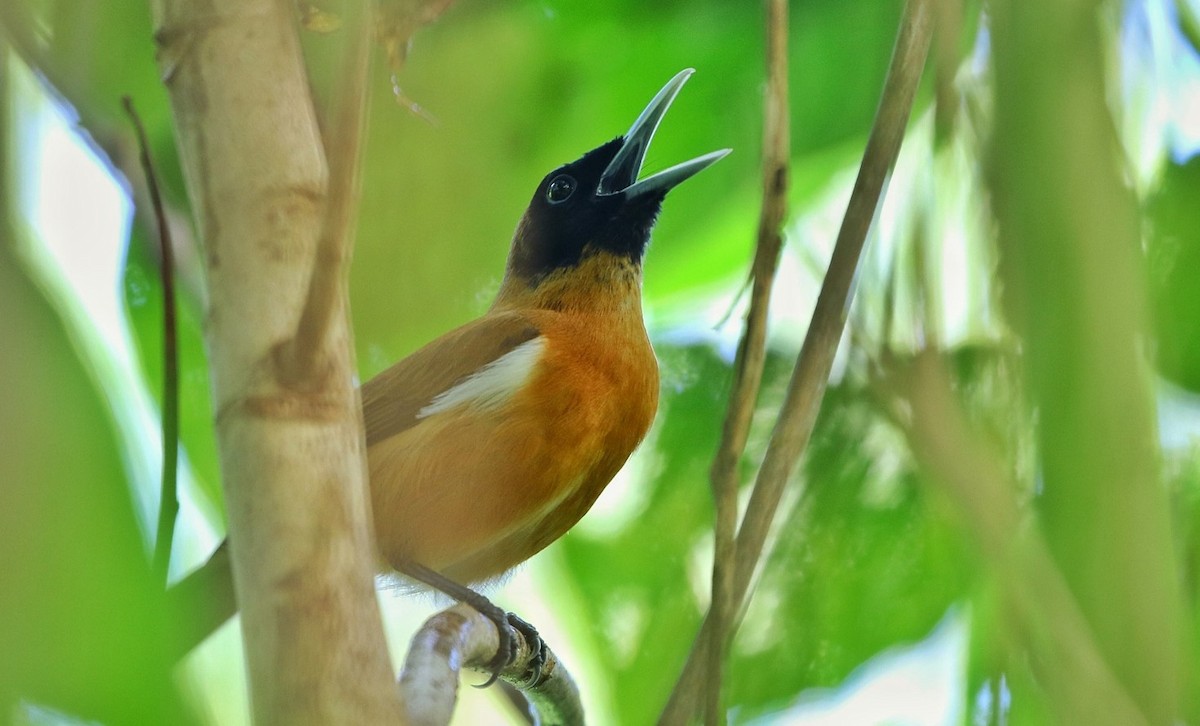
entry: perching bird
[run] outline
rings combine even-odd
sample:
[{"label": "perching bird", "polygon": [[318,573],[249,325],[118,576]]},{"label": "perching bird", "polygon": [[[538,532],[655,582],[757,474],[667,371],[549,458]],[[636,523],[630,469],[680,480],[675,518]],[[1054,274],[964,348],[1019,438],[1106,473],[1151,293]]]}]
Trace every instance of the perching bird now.
[{"label": "perching bird", "polygon": [[471,591],[459,586],[493,579],[521,563],[567,532],[586,512],[646,434],[658,405],[658,369],[644,326],[641,308],[642,258],[666,192],[729,153],[718,150],[637,181],[650,139],[670,104],[693,71],[679,72],[653,99],[627,133],[552,171],[541,181],[516,229],[499,293],[487,314],[439,337],[363,385],[361,389],[375,534],[383,564],[462,599]]}]

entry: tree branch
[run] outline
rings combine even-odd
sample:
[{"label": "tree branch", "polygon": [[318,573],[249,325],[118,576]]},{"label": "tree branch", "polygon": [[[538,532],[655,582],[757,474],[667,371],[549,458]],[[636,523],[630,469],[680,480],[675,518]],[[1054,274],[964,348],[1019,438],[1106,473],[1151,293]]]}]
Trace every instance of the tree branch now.
[{"label": "tree branch", "polygon": [[281,342],[291,339],[307,302],[325,210],[326,168],[290,3],[279,0],[216,0],[201,4],[177,0],[156,0],[154,6],[160,67],[170,93],[185,177],[204,247],[209,306],[205,320],[222,477],[228,508],[232,566],[242,619],[254,720],[261,724],[388,723],[402,719],[374,592],[374,557],[358,398],[354,387],[345,299],[339,299],[325,339],[327,374],[301,391],[280,378],[275,356]]},{"label": "tree branch", "polygon": [[[499,645],[499,636],[494,623],[467,605],[459,604],[431,617],[414,636],[399,681],[409,723],[417,725],[442,726],[450,721],[456,701],[461,669],[467,667],[491,675],[491,662]],[[517,630],[517,657],[499,674],[502,680],[517,687],[537,709],[542,724],[569,726],[584,723],[582,707],[576,685],[570,675],[554,653],[547,648],[543,650],[546,660],[542,670],[543,677],[536,683],[528,683],[537,654]]]},{"label": "tree branch", "polygon": [[[810,437],[845,322],[858,260],[886,178],[896,159],[930,45],[931,15],[927,0],[907,0],[880,104],[811,322],[738,535],[733,600],[739,611],[746,596],[784,487]],[[712,621],[707,616],[680,678],[660,719],[661,724],[680,724],[688,720],[702,683],[701,665],[707,660],[707,649],[712,647]]]},{"label": "tree branch", "polygon": [[782,243],[782,225],[786,214],[790,136],[787,70],[788,7],[786,0],[768,0],[766,18],[768,83],[764,103],[763,200],[758,227],[756,252],[751,274],[753,283],[747,319],[735,358],[733,384],[721,438],[710,475],[716,513],[714,537],[715,542],[710,617],[713,623],[713,640],[722,647],[709,649],[706,681],[711,685],[706,694],[705,719],[708,724],[724,723],[721,701],[724,662],[729,644],[730,623],[734,607],[733,589],[736,552],[735,538],[737,523],[738,465],[744,451],[763,374],[769,303]]},{"label": "tree branch", "polygon": [[373,0],[352,0],[344,4],[343,26],[345,35],[332,105],[332,123],[325,139],[326,158],[329,164],[329,180],[316,260],[312,267],[305,304],[296,331],[280,360],[281,378],[286,383],[303,387],[318,383],[327,351],[329,331],[339,316],[345,314],[342,305],[346,298],[344,286],[352,251],[356,212],[360,189],[360,163],[369,95],[368,88]]}]

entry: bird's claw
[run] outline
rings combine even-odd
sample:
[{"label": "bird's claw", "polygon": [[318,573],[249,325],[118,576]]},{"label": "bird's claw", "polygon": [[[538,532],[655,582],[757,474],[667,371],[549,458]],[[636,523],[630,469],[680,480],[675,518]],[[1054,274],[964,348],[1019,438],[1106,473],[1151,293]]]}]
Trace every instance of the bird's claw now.
[{"label": "bird's claw", "polygon": [[546,661],[546,647],[536,628],[513,613],[507,612],[494,606],[479,611],[496,625],[499,639],[496,655],[486,664],[491,673],[490,678],[485,682],[474,687],[487,688],[495,683],[504,669],[515,662],[518,652],[518,632],[534,654],[527,669],[522,678],[522,686],[532,687],[541,683],[545,676],[544,669]]},{"label": "bird's claw", "polygon": [[522,684],[526,689],[535,687],[545,680],[547,674],[544,670],[547,659],[547,646],[534,626],[510,611],[507,615],[508,624],[523,636],[533,655],[526,670],[522,676]]},{"label": "bird's claw", "polygon": [[487,668],[492,672],[490,678],[482,684],[477,684],[475,688],[486,688],[492,685],[498,680],[502,670],[513,662],[516,656],[516,639],[511,626],[509,625],[506,612],[489,601],[483,599],[483,603],[471,603],[473,607],[496,626],[498,637],[498,644],[495,656],[487,664]]}]

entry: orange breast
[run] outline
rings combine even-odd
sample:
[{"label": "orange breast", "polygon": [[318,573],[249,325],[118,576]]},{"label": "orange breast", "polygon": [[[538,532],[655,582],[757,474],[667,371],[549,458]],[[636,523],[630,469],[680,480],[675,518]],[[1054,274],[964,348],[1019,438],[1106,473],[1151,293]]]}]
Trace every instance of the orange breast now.
[{"label": "orange breast", "polygon": [[658,368],[640,320],[618,316],[598,316],[537,311],[531,314],[547,344],[526,385],[503,405],[489,410],[466,405],[432,416],[400,434],[375,443],[368,452],[376,534],[382,556],[389,561],[414,560],[460,582],[474,582],[497,576],[536,553],[562,534],[582,517],[645,435],[657,408]]}]

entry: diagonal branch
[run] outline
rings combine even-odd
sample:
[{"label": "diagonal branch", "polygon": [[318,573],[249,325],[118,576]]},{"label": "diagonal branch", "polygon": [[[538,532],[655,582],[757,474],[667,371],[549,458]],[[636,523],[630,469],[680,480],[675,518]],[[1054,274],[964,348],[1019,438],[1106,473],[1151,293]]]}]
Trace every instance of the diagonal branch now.
[{"label": "diagonal branch", "polygon": [[373,0],[353,0],[344,4],[343,26],[346,33],[332,106],[333,120],[325,136],[326,157],[329,165],[329,177],[323,221],[305,303],[295,334],[283,350],[279,361],[281,381],[293,385],[310,386],[323,369],[330,329],[336,316],[345,314],[340,305],[345,297],[343,288],[353,244],[355,214],[359,197],[361,152],[369,96],[368,87]]},{"label": "diagonal branch", "polygon": [[882,193],[883,184],[897,156],[929,48],[931,32],[931,17],[927,0],[908,0],[880,105],[857,178],[804,343],[745,516],[738,534],[737,594],[744,597],[784,487],[811,435],[853,294],[853,283],[865,238]]},{"label": "diagonal branch", "polygon": [[769,0],[766,25],[768,86],[765,98],[763,168],[763,202],[759,221],[756,252],[751,273],[753,280],[749,310],[735,360],[733,384],[721,439],[710,474],[716,512],[711,617],[713,624],[714,641],[722,645],[709,651],[707,682],[711,685],[706,698],[705,719],[708,724],[721,724],[722,671],[728,645],[733,609],[733,579],[736,551],[735,538],[737,523],[738,465],[745,448],[763,373],[769,302],[782,244],[782,225],[786,212],[790,139],[787,69],[788,6],[786,0]]},{"label": "diagonal branch", "polygon": [[950,388],[950,378],[936,354],[927,351],[918,356],[910,374],[901,374],[902,397],[911,404],[910,424],[902,426],[914,454],[948,498],[974,536],[985,561],[994,568],[1019,621],[1030,652],[1035,653],[1034,665],[1046,684],[1061,723],[1146,724],[1148,720],[1108,664],[1083,613],[1036,526],[1030,525],[1022,532],[1020,512],[1012,494],[1016,488],[1005,476],[1003,462],[972,432],[972,428]]},{"label": "diagonal branch", "polygon": [[[759,560],[784,487],[810,438],[845,322],[861,251],[887,176],[897,156],[930,45],[932,21],[928,0],[907,0],[880,103],[816,307],[738,535],[733,601],[740,611]],[[660,719],[660,724],[686,723],[702,684],[702,667],[712,643],[712,620],[707,616],[680,678]]]}]

